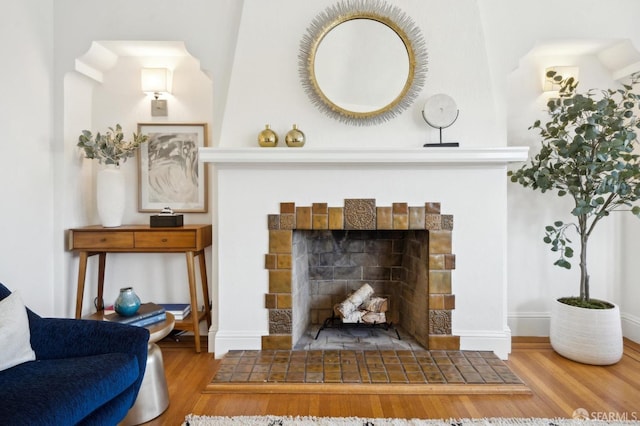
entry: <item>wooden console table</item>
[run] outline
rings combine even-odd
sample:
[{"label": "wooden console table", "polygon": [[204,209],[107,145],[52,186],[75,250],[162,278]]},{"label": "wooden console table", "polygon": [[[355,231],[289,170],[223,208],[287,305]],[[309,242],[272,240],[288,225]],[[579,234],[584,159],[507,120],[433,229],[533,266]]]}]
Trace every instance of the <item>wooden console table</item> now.
[{"label": "wooden console table", "polygon": [[[125,225],[108,229],[98,225],[72,229],[69,230],[69,249],[79,253],[80,258],[78,276],[75,318],[81,318],[87,262],[89,256],[99,255],[97,307],[99,311],[104,309],[103,300],[104,278],[107,253],[186,253],[191,310],[191,314],[183,320],[175,322],[175,329],[194,332],[196,352],[201,352],[199,322],[205,319],[209,328],[211,324],[211,317],[204,249],[212,244],[212,225],[185,225],[181,227],[151,227],[147,225]],[[195,258],[198,257],[204,304],[204,310],[198,310],[196,287]]]}]

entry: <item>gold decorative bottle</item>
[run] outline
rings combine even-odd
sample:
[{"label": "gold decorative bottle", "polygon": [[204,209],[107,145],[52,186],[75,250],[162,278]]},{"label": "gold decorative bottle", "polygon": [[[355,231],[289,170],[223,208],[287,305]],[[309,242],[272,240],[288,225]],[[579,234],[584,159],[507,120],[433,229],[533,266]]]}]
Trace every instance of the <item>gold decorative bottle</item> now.
[{"label": "gold decorative bottle", "polygon": [[275,147],[278,142],[278,137],[276,133],[271,129],[269,124],[265,125],[265,129],[260,132],[258,136],[258,142],[261,147]]},{"label": "gold decorative bottle", "polygon": [[286,134],[285,141],[288,147],[300,147],[304,146],[305,142],[305,134],[300,130],[298,128],[296,124],[293,124],[293,128]]}]

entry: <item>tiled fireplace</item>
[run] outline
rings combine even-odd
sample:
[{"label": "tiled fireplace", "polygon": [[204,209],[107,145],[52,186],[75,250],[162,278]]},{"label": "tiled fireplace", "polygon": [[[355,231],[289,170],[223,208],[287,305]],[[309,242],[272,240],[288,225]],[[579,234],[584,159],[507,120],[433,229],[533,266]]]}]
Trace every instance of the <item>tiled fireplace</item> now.
[{"label": "tiled fireplace", "polygon": [[387,321],[397,324],[423,346],[430,349],[459,349],[459,338],[452,334],[451,313],[455,306],[455,297],[452,293],[451,272],[455,267],[455,257],[452,253],[453,215],[441,214],[439,203],[428,202],[412,207],[406,202],[395,202],[388,206],[378,206],[375,199],[346,199],[342,206],[330,206],[325,202],[317,202],[307,206],[297,206],[291,202],[280,203],[280,213],[268,215],[269,251],[265,257],[265,266],[269,274],[269,289],[265,297],[265,306],[269,312],[269,334],[262,337],[262,349],[292,349],[309,326],[319,324],[332,315],[334,305],[365,283],[372,286],[376,294],[388,298],[390,306]]},{"label": "tiled fireplace", "polygon": [[[221,357],[230,350],[291,347],[300,331],[297,322],[318,322],[330,314],[333,302],[364,282],[371,282],[377,291],[390,296],[389,310],[392,317],[405,331],[418,324],[429,332],[422,345],[432,348],[459,344],[460,350],[492,350],[504,360],[510,351],[511,334],[507,322],[507,214],[507,163],[527,159],[527,149],[501,148],[327,148],[306,146],[302,149],[284,148],[217,147],[201,149],[200,158],[212,165],[212,217],[214,232],[211,266],[212,325],[209,331],[209,350]],[[377,238],[373,246],[392,246],[391,252],[376,255],[376,264],[364,262],[357,279],[352,264],[325,265],[322,253],[315,253],[315,265],[295,251],[299,245],[331,245],[346,250],[359,244],[358,237]],[[415,273],[427,278],[417,282],[415,293],[424,295],[425,305],[416,310],[426,315],[420,319],[397,309],[403,304],[401,295],[412,291],[403,278]],[[306,273],[295,262],[302,262],[310,273],[309,282],[317,288],[308,300],[309,319],[296,319],[298,309],[297,276]],[[422,239],[430,240],[424,255],[414,269],[406,267],[408,247]],[[371,212],[355,220],[363,229],[355,229],[349,219],[351,209],[345,200],[375,200],[375,204],[356,209]],[[349,277],[329,287],[339,287],[336,292],[319,289],[327,274]],[[403,243],[405,256],[401,260],[395,256]],[[390,283],[378,278],[388,273],[393,278]],[[364,250],[351,257],[368,257],[370,253]],[[394,242],[400,233],[405,242]],[[404,295],[404,302],[416,298]]]}]

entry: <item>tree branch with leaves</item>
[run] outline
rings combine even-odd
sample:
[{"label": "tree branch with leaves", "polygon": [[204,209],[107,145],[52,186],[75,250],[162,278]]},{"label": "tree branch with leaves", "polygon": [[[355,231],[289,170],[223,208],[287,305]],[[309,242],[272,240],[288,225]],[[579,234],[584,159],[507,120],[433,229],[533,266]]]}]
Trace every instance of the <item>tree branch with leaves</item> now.
[{"label": "tree branch with leaves", "polygon": [[590,303],[587,251],[589,239],[598,223],[615,211],[628,210],[640,218],[640,206],[634,205],[640,198],[640,171],[639,156],[636,151],[640,121],[637,115],[640,93],[633,92],[640,79],[640,73],[632,74],[629,84],[622,84],[619,89],[598,90],[592,89],[584,93],[577,93],[578,82],[573,78],[564,78],[551,70],[546,77],[560,84],[559,97],[548,100],[547,109],[550,120],[543,124],[539,119],[528,129],[540,131],[541,143],[540,152],[527,164],[516,170],[508,171],[511,181],[541,192],[556,191],[559,197],[570,196],[573,202],[571,213],[575,218],[575,222],[567,223],[557,221],[545,227],[544,240],[559,257],[554,264],[570,270],[574,252],[568,235],[574,231],[579,238],[580,278],[580,289],[579,304],[584,305]]}]

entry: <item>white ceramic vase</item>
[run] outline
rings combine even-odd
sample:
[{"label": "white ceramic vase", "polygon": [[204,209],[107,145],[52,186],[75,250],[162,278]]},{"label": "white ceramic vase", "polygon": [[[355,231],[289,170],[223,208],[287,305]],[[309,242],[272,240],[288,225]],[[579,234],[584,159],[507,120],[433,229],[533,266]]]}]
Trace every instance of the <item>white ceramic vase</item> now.
[{"label": "white ceramic vase", "polygon": [[125,208],[125,178],[123,173],[118,166],[112,165],[107,165],[99,170],[97,174],[96,190],[98,215],[102,226],[107,227],[116,227],[121,226]]},{"label": "white ceramic vase", "polygon": [[623,344],[620,311],[617,305],[610,309],[588,309],[568,305],[555,300],[552,307],[550,334],[550,342],[555,351],[566,358],[582,363],[596,365],[609,365],[617,363],[623,356]]}]

